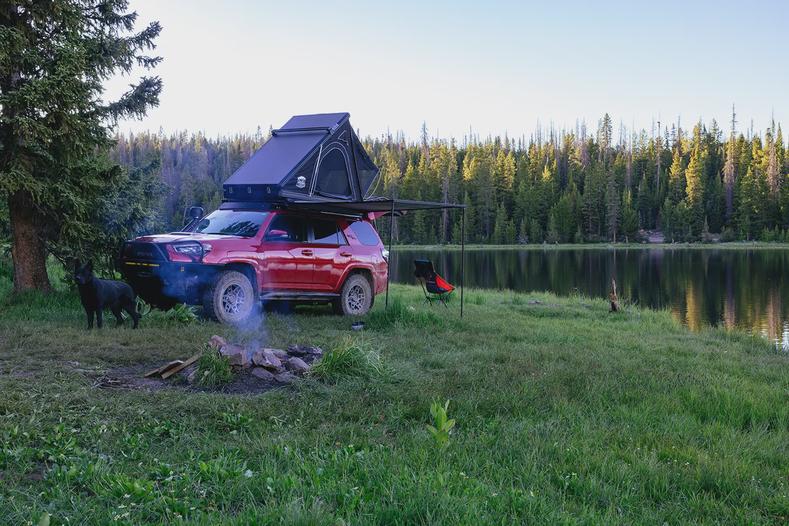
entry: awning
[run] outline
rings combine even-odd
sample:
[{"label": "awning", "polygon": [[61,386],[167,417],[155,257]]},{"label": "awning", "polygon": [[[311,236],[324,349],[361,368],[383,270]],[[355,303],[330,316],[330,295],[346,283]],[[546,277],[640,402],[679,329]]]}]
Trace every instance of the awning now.
[{"label": "awning", "polygon": [[371,198],[364,201],[349,202],[337,201],[289,201],[286,207],[304,210],[341,214],[358,215],[369,213],[375,213],[378,217],[392,213],[396,214],[408,211],[426,210],[459,209],[467,208],[464,204],[434,202],[380,198]]}]

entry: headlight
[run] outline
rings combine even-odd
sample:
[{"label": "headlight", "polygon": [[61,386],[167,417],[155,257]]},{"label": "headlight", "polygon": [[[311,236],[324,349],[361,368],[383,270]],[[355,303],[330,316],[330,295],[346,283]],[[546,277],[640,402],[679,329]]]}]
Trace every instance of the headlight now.
[{"label": "headlight", "polygon": [[168,246],[168,250],[171,260],[182,261],[186,261],[190,260],[195,261],[201,259],[202,257],[207,251],[203,245],[195,241],[185,241],[187,242],[175,243]]},{"label": "headlight", "polygon": [[384,260],[388,262],[389,256],[389,252],[387,249],[383,248],[381,248],[381,254]]},{"label": "headlight", "polygon": [[202,247],[198,244],[179,244],[177,245],[172,245],[175,251],[181,254],[193,256],[198,258],[203,252]]}]

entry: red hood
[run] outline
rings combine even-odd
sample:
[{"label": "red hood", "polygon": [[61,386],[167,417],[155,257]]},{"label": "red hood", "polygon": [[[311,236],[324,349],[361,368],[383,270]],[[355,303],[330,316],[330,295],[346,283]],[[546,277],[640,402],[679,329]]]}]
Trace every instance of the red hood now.
[{"label": "red hood", "polygon": [[240,236],[225,235],[219,234],[198,234],[175,232],[174,233],[142,236],[135,239],[135,241],[153,243],[169,243],[181,241],[200,241],[205,242],[238,239],[247,239]]}]

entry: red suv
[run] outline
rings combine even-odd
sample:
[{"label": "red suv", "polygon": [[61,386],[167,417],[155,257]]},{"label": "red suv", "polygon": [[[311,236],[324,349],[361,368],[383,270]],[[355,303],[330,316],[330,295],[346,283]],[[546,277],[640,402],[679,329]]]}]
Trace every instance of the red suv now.
[{"label": "red suv", "polygon": [[225,323],[237,324],[248,318],[261,303],[269,301],[316,304],[329,302],[339,314],[363,315],[372,307],[375,295],[386,290],[388,254],[371,222],[366,219],[290,210],[260,203],[244,208],[222,208],[194,221],[182,232],[140,237],[124,244],[119,263],[124,277],[144,300],[157,307],[168,308],[177,303],[202,304],[206,313]]}]

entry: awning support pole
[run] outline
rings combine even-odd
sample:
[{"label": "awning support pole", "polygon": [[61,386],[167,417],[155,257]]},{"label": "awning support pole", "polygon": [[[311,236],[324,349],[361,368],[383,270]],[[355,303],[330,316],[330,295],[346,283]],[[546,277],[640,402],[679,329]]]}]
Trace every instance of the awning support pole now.
[{"label": "awning support pole", "polygon": [[392,201],[391,212],[390,216],[389,249],[389,260],[387,263],[387,282],[386,286],[385,309],[386,311],[388,309],[389,297],[389,287],[391,275],[391,266],[393,259],[392,247],[394,218],[395,208],[395,202],[393,198]]},{"label": "awning support pole", "polygon": [[464,282],[465,260],[465,207],[461,209],[461,265],[460,288],[461,296],[460,313],[460,317],[463,318],[464,298]]}]

